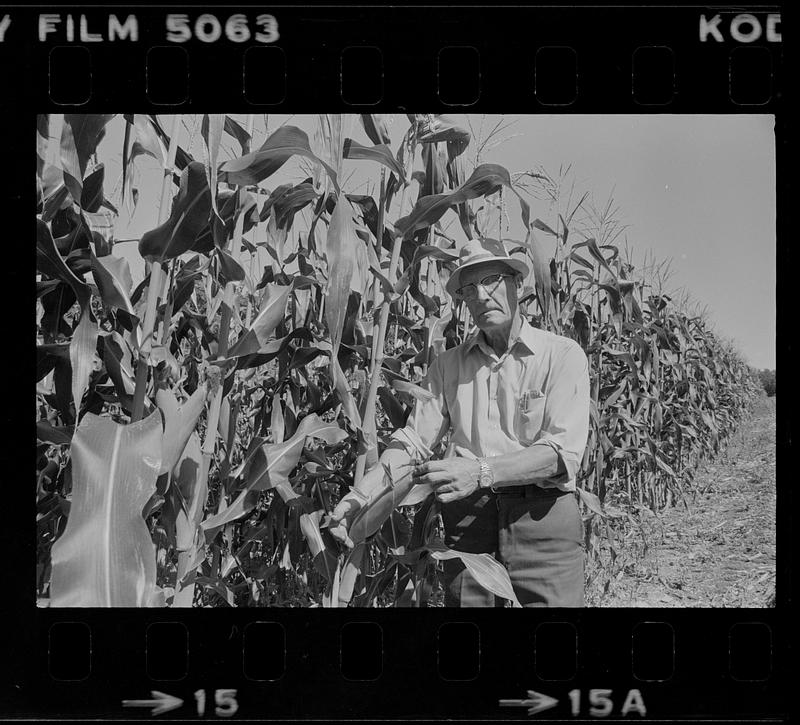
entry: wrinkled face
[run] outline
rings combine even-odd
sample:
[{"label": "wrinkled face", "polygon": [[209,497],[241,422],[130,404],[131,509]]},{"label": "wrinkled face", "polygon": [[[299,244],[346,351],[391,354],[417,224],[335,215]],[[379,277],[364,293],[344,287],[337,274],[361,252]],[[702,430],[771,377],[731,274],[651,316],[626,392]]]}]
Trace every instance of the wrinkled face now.
[{"label": "wrinkled face", "polygon": [[[502,263],[492,261],[469,268],[461,275],[461,287],[470,284],[477,284],[477,292],[474,298],[465,300],[474,321],[481,330],[488,331],[511,323],[517,311],[518,297],[514,270]],[[494,284],[485,287],[479,283],[489,275],[502,274],[507,275]]]}]

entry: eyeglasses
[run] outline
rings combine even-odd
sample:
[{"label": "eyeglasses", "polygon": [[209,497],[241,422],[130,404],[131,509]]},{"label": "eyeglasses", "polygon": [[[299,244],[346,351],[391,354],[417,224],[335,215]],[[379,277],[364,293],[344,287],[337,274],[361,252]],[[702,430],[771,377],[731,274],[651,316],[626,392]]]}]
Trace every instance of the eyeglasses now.
[{"label": "eyeglasses", "polygon": [[490,296],[497,288],[501,279],[512,276],[511,274],[496,273],[487,276],[482,279],[476,284],[468,284],[461,287],[456,290],[456,294],[461,298],[470,300],[476,298],[478,292],[477,288],[479,284]]}]

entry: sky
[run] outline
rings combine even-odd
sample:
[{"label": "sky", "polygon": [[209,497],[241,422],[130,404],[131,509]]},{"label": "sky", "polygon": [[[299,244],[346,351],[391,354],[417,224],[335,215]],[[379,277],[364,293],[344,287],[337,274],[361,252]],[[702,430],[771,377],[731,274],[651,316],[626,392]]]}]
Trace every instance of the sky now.
[{"label": "sky", "polygon": [[[468,172],[476,161],[475,150],[498,122],[501,130],[487,142],[479,161],[502,164],[512,173],[543,169],[553,178],[569,167],[563,183],[562,206],[572,190],[573,204],[587,191],[593,204],[601,209],[611,197],[616,218],[625,228],[616,242],[632,251],[634,264],[640,268],[647,255],[670,262],[669,289],[685,288],[699,308],[704,308],[717,333],[732,340],[750,364],[758,368],[775,368],[776,207],[774,116],[767,115],[522,115],[452,116],[456,121],[473,131],[473,142],[464,154]],[[161,173],[156,161],[140,156],[137,169],[140,197],[133,216],[121,204],[113,235],[118,239],[138,239],[144,231],[156,226]],[[106,196],[118,203],[124,121],[118,116],[110,125],[97,157],[106,164]],[[313,136],[316,116],[260,115],[253,121],[256,147],[283,122],[298,126]],[[367,163],[345,162],[344,190],[365,193],[364,179],[377,177]],[[181,127],[181,144],[202,160],[202,146],[191,115]],[[261,183],[268,188],[305,177],[307,171],[289,163],[280,173]],[[135,282],[144,271],[134,243],[116,245],[114,253],[129,259]],[[533,216],[555,224],[555,210],[545,201],[528,195]],[[405,115],[397,114],[391,122],[392,150],[396,150],[408,125]],[[520,239],[523,234],[517,206],[509,201],[507,234]],[[359,123],[353,116],[344,122],[355,140],[369,143]],[[231,158],[239,146],[225,135],[219,160]],[[460,227],[451,221],[447,232],[462,242]],[[171,117],[163,116],[161,121],[167,129]],[[50,132],[57,137],[57,119]],[[246,117],[233,114],[244,125]]]}]

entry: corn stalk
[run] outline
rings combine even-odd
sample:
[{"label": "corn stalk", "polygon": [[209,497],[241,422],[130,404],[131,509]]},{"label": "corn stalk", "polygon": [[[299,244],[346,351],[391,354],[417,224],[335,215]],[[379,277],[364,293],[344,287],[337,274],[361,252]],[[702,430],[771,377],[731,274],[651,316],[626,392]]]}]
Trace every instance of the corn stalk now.
[{"label": "corn stalk", "polygon": [[[207,485],[211,462],[214,452],[223,399],[224,379],[224,372],[222,368],[217,368],[212,384],[216,389],[209,408],[205,435],[202,446],[202,461],[199,480],[201,488]],[[228,352],[231,321],[236,302],[236,283],[232,281],[227,281],[224,288],[220,315],[220,324],[218,337],[217,360],[224,360]],[[241,224],[236,224],[230,244],[225,245],[224,252],[232,251],[237,253],[241,246]],[[231,410],[230,419],[235,431],[235,422],[238,411],[238,405]],[[252,134],[253,120],[253,115],[249,113],[247,123],[248,133]],[[220,505],[223,500],[224,490],[220,491]],[[228,447],[226,458],[230,459],[231,451]],[[216,193],[216,189],[211,189],[212,195]],[[236,376],[235,370],[229,374]]]},{"label": "corn stalk", "polygon": [[[153,260],[151,265],[142,338],[137,367],[134,398],[131,422],[136,422],[142,418],[146,394],[149,364],[149,354],[152,347],[152,339],[155,327],[156,314],[159,296],[163,282],[163,266],[159,260]],[[174,114],[172,121],[168,151],[164,169],[158,219],[161,225],[169,215],[169,203],[172,192],[172,176],[178,144],[178,132],[179,114]]]},{"label": "corn stalk", "polygon": [[[368,447],[377,446],[376,433],[376,399],[381,370],[385,356],[385,342],[391,302],[385,298],[380,309],[380,317],[373,329],[372,357],[369,369],[369,386],[362,418],[364,424]],[[388,279],[392,284],[396,284],[397,271],[403,239],[403,234],[395,234],[388,273]],[[381,251],[382,245],[384,218],[384,180],[382,176],[379,213],[377,246]],[[358,484],[362,479],[366,469],[367,455],[366,451],[358,455],[353,483]],[[413,168],[413,163],[415,144],[410,133],[407,143],[408,158],[406,162],[406,178],[410,177],[409,170]],[[402,189],[399,207],[399,216],[402,216],[408,186],[406,183]]]}]

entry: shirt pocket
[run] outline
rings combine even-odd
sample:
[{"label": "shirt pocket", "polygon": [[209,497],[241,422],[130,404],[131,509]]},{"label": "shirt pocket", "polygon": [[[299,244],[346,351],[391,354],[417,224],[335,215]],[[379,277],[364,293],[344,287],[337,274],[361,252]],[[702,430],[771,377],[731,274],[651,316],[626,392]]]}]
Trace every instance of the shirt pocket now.
[{"label": "shirt pocket", "polygon": [[518,417],[518,437],[521,442],[526,443],[532,443],[538,436],[541,430],[543,421],[546,402],[546,396],[537,390],[532,390],[526,392],[519,401],[517,419]]}]

